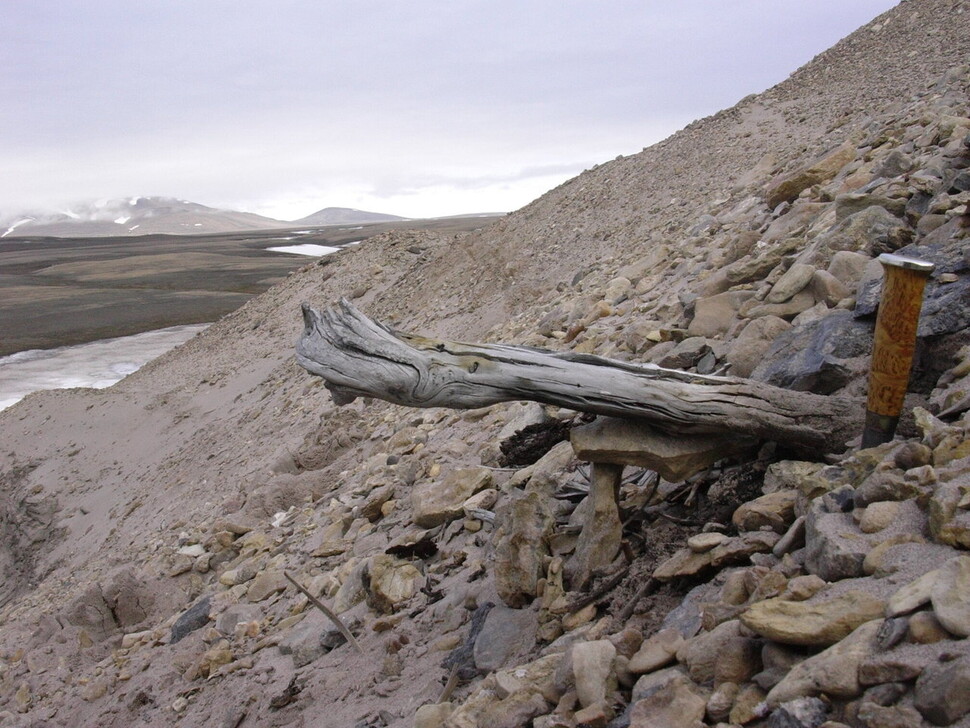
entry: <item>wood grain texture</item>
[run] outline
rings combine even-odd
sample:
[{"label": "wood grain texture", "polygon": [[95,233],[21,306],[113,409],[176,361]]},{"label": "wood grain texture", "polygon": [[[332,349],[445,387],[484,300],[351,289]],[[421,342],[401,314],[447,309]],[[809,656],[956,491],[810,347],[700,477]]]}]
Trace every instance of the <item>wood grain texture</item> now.
[{"label": "wood grain texture", "polygon": [[590,355],[497,344],[468,344],[430,339],[393,330],[365,316],[345,300],[321,313],[303,304],[304,331],[297,344],[297,362],[308,371],[324,379],[337,404],[346,404],[358,397],[374,397],[410,407],[476,408],[506,401],[529,400],[592,413],[643,420],[660,429],[675,433],[732,433],[785,443],[807,457],[845,450],[846,442],[860,432],[863,413],[861,403],[841,398],[787,390],[751,380],[700,375],[648,365],[633,364]]},{"label": "wood grain texture", "polygon": [[893,266],[885,265],[883,289],[876,321],[867,403],[867,409],[878,415],[894,417],[900,414],[908,386],[915,348],[917,330],[927,273]]}]

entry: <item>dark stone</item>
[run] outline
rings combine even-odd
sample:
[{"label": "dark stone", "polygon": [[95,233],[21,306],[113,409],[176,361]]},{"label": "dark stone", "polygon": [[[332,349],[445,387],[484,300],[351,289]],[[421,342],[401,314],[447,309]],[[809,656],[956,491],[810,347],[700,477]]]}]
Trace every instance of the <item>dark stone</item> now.
[{"label": "dark stone", "polygon": [[535,644],[538,627],[536,612],[526,609],[514,609],[502,606],[498,606],[490,610],[485,620],[482,629],[475,641],[473,651],[474,662],[479,671],[483,674],[497,670],[506,665],[514,656],[522,656],[530,651]]},{"label": "dark stone", "polygon": [[952,182],[950,188],[950,194],[957,194],[960,192],[970,190],[970,172],[966,171],[962,171]]},{"label": "dark stone", "polygon": [[869,323],[857,320],[850,311],[834,310],[824,317],[807,325],[795,327],[781,334],[752,373],[751,378],[785,388],[822,394],[829,394],[845,386],[855,375],[846,360],[868,354],[872,346],[872,327]]},{"label": "dark stone", "polygon": [[877,633],[876,638],[877,647],[882,650],[888,650],[900,642],[907,635],[909,620],[905,617],[900,617],[896,618],[887,618],[880,627]]},{"label": "dark stone", "polygon": [[209,612],[211,604],[211,597],[204,597],[198,601],[182,614],[172,626],[170,644],[175,644],[192,632],[206,625],[209,621]]},{"label": "dark stone", "polygon": [[474,654],[475,643],[484,626],[488,613],[496,606],[491,602],[485,602],[476,609],[472,616],[468,635],[464,643],[450,652],[441,663],[441,667],[447,670],[455,670],[458,678],[464,681],[470,681],[478,676],[478,670],[475,665]]},{"label": "dark stone", "polygon": [[[917,335],[920,339],[959,332],[970,326],[970,277],[963,275],[969,271],[965,250],[967,244],[966,237],[962,232],[958,220],[954,219],[929,234],[918,244],[909,245],[896,251],[898,255],[916,258],[933,263],[936,267],[927,282]],[[873,317],[878,308],[882,285],[882,277],[863,281],[857,294],[857,302],[854,314],[856,318]],[[955,282],[943,284],[939,283],[940,276],[947,273],[959,274],[959,278]]]},{"label": "dark stone", "polygon": [[825,511],[831,513],[847,513],[853,510],[855,506],[855,491],[853,487],[846,484],[825,494],[822,498],[822,505]]}]

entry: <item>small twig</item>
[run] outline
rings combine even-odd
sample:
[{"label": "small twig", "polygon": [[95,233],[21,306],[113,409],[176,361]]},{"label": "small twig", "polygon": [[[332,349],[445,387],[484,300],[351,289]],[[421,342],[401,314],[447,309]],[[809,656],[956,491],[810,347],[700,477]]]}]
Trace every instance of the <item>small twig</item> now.
[{"label": "small twig", "polygon": [[629,542],[625,539],[621,541],[621,549],[625,559],[628,565],[633,563],[635,556],[633,552],[632,548]]},{"label": "small twig", "polygon": [[459,683],[459,677],[458,673],[459,667],[456,663],[452,668],[446,683],[436,702],[438,704],[448,701]]},{"label": "small twig", "polygon": [[677,517],[660,510],[655,513],[665,519],[679,525],[692,526],[704,526],[703,522],[691,519]]},{"label": "small twig", "polygon": [[693,484],[683,504],[688,507],[693,505],[701,484],[699,480]]},{"label": "small twig", "polygon": [[617,617],[620,623],[625,622],[630,619],[639,601],[655,591],[659,583],[656,579],[650,577],[630,600]]},{"label": "small twig", "polygon": [[333,611],[328,608],[290,575],[289,572],[284,571],[285,578],[289,581],[301,592],[307,597],[312,604],[316,607],[335,624],[341,633],[356,649],[359,653],[364,654],[363,650],[354,636]]},{"label": "small twig", "polygon": [[596,602],[619,585],[629,572],[629,565],[626,565],[616,574],[605,582],[593,592],[572,602],[560,609],[556,610],[557,613],[574,613],[587,606]]},{"label": "small twig", "polygon": [[495,513],[492,511],[484,509],[472,508],[468,508],[468,514],[469,516],[478,520],[486,522],[490,524],[494,524],[495,518]]}]

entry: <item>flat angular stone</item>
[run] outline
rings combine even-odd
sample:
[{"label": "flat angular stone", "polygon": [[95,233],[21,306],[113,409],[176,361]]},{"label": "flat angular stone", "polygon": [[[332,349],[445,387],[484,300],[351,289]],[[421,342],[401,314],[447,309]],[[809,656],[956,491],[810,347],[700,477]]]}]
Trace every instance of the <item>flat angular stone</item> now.
[{"label": "flat angular stone", "polygon": [[414,523],[423,528],[430,528],[463,516],[463,503],[478,491],[490,487],[492,480],[492,473],[484,467],[458,469],[447,474],[444,478],[415,485],[411,497]]},{"label": "flat angular stone", "polygon": [[970,556],[960,556],[950,560],[940,568],[931,590],[931,600],[935,615],[945,629],[951,633],[963,637],[970,637]]},{"label": "flat angular stone", "polygon": [[754,554],[761,553],[769,553],[781,537],[773,531],[753,531],[743,533],[737,537],[729,539],[716,547],[709,552],[711,565],[716,568],[731,564],[742,563]]},{"label": "flat angular stone", "polygon": [[677,652],[685,643],[683,636],[676,629],[666,628],[659,631],[644,641],[640,648],[630,659],[628,669],[631,673],[638,674],[649,673],[667,665],[675,660]]},{"label": "flat angular stone", "polygon": [[939,574],[938,569],[926,573],[899,589],[891,596],[887,605],[886,617],[895,617],[909,613],[919,608],[930,601],[933,587]]},{"label": "flat angular stone", "polygon": [[769,639],[787,644],[806,645],[830,645],[842,639],[862,624],[882,617],[886,606],[885,601],[860,590],[852,590],[826,600],[823,593],[810,601],[793,601],[781,598],[774,598],[755,603],[739,617],[748,628]]},{"label": "flat angular stone", "polygon": [[794,666],[782,680],[769,691],[766,700],[769,706],[775,706],[797,698],[817,696],[822,694],[849,699],[862,693],[862,687],[858,678],[858,668],[860,663],[875,651],[875,641],[882,619],[876,619],[859,626],[849,636],[816,655],[810,657]]},{"label": "flat angular stone", "polygon": [[769,303],[777,304],[787,301],[807,286],[811,280],[815,270],[814,266],[798,263],[794,263],[774,285],[765,300]]},{"label": "flat angular stone", "polygon": [[696,553],[687,548],[678,551],[672,556],[658,566],[652,577],[661,581],[668,581],[675,578],[689,576],[695,576],[711,566],[711,552]]}]

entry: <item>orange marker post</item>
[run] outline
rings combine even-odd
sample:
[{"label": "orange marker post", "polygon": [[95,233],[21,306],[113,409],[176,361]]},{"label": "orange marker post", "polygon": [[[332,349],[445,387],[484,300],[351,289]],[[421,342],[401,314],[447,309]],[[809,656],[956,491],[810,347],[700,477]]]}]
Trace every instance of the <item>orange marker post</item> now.
[{"label": "orange marker post", "polygon": [[861,447],[866,448],[893,440],[908,386],[915,348],[916,334],[926,280],[934,268],[933,264],[922,260],[891,254],[881,254],[878,259],[884,268],[884,281],[877,317],[868,391],[866,418]]}]

